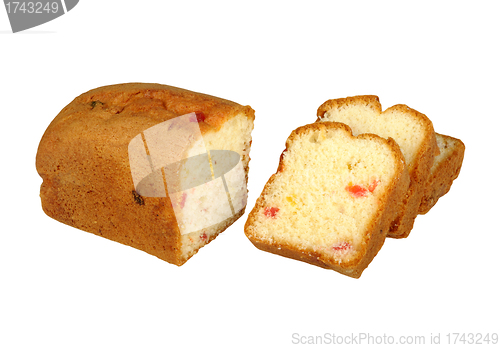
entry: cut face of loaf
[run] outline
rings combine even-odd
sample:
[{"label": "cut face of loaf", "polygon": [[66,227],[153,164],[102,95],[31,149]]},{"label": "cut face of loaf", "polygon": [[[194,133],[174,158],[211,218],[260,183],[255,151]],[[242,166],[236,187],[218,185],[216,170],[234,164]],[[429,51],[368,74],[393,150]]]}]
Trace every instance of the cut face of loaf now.
[{"label": "cut face of loaf", "polygon": [[44,211],[52,218],[69,225],[144,251],[176,265],[181,265],[245,213],[249,156],[254,116],[253,109],[222,99],[165,85],[136,83],[102,87],[83,94],[63,109],[48,127],[40,143],[36,159],[37,170],[43,179],[40,194]]},{"label": "cut face of loaf", "polygon": [[440,197],[444,196],[450,189],[453,182],[459,175],[464,156],[465,146],[461,140],[448,136],[436,133],[436,137],[440,154],[434,158],[434,162],[431,171],[419,209],[419,214],[425,214],[436,204]]},{"label": "cut face of loaf", "polygon": [[333,121],[347,124],[352,130],[354,135],[365,133],[376,134],[384,138],[392,138],[397,142],[404,156],[409,171],[411,182],[406,196],[403,201],[404,208],[399,216],[394,220],[388,235],[395,238],[403,238],[408,236],[412,228],[419,209],[434,158],[439,152],[432,122],[424,115],[404,105],[396,105],[383,112],[378,97],[374,96],[358,96],[327,101],[319,107],[317,114],[317,122],[329,122]]},{"label": "cut face of loaf", "polygon": [[[251,134],[253,127],[253,119],[249,119],[246,114],[238,114],[224,124],[218,132],[207,132],[203,137],[203,141],[208,154],[213,179],[209,184],[196,188],[191,188],[184,194],[177,194],[177,198],[184,202],[184,207],[178,210],[182,213],[180,224],[185,223],[192,226],[195,231],[182,235],[182,258],[189,258],[203,245],[214,238],[240,217],[244,213],[247,202],[247,186],[249,156],[251,141]],[[209,216],[200,217],[199,211],[208,212]],[[186,157],[191,158],[195,155],[191,149]],[[196,225],[211,226],[203,229],[196,229]],[[222,221],[219,223],[212,225],[213,221]]]},{"label": "cut face of loaf", "polygon": [[259,249],[334,270],[355,278],[359,277],[382,246],[390,225],[398,211],[398,205],[408,188],[409,178],[402,154],[394,141],[384,139],[372,134],[364,134],[354,138],[348,126],[338,123],[326,122],[307,125],[294,130],[286,142],[286,148],[280,160],[278,172],[269,179],[249,216],[245,226],[245,233],[252,243]]}]

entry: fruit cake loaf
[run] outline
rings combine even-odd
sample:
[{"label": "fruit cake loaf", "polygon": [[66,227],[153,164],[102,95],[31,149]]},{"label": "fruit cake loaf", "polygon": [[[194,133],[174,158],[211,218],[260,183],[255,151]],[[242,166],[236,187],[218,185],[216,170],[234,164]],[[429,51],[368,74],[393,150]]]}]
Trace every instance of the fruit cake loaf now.
[{"label": "fruit cake loaf", "polygon": [[40,142],[36,159],[36,168],[43,181],[40,194],[43,209],[47,215],[61,222],[77,228],[144,251],[170,263],[181,265],[242,215],[246,206],[249,153],[255,112],[249,107],[211,96],[159,84],[132,83],[101,87],[82,94],[65,107],[49,125]]},{"label": "fruit cake loaf", "polygon": [[306,125],[293,131],[286,142],[286,148],[280,159],[278,170],[268,181],[249,216],[245,226],[245,234],[256,247],[262,250],[334,270],[357,279],[375,256],[383,244],[391,223],[398,212],[398,205],[408,189],[409,177],[403,156],[397,144],[391,139],[387,140],[372,134],[353,136],[349,127],[342,123],[326,122]]},{"label": "fruit cake loaf", "polygon": [[405,158],[411,180],[409,190],[403,202],[404,208],[402,212],[394,221],[389,232],[388,237],[404,238],[409,235],[418,212],[433,161],[434,157],[439,152],[432,123],[426,116],[404,105],[396,105],[382,112],[381,105],[377,96],[358,96],[327,101],[318,108],[317,115],[317,122],[333,121],[347,124],[352,130],[354,135],[365,133],[373,133],[385,138],[391,137],[398,143]]},{"label": "fruit cake loaf", "polygon": [[448,136],[436,133],[436,137],[440,154],[434,158],[434,162],[431,171],[419,209],[419,214],[425,214],[436,204],[440,197],[444,196],[450,189],[453,182],[458,176],[460,172],[464,156],[465,146],[461,140]]}]

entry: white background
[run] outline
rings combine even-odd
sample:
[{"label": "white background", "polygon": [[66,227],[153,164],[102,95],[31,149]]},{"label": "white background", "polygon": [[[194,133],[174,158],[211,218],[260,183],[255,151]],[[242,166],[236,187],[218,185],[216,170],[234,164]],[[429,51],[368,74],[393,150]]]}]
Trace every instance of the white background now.
[{"label": "white background", "polygon": [[[5,10],[0,9],[0,75],[2,184],[0,246],[0,347],[293,347],[293,333],[304,336],[367,334],[393,337],[422,335],[430,345],[430,336],[441,334],[441,344],[446,343],[446,333],[500,334],[498,189],[499,61],[500,7],[496,1],[461,2],[457,1],[302,1],[110,1],[84,0],[58,20],[12,35]],[[40,178],[35,169],[35,156],[41,136],[52,119],[78,95],[98,86],[128,82],[156,82],[210,94],[252,106],[256,111],[251,158],[248,213],[180,268],[147,254],[56,222],[42,212],[39,196]],[[378,94],[384,108],[401,103],[425,113],[432,120],[436,131],[459,138],[467,145],[462,171],[451,190],[427,215],[418,217],[409,239],[389,240],[359,280],[299,262],[259,251],[245,237],[242,226],[269,176],[275,171],[288,134],[297,127],[314,121],[317,107],[327,99],[361,94]]]}]

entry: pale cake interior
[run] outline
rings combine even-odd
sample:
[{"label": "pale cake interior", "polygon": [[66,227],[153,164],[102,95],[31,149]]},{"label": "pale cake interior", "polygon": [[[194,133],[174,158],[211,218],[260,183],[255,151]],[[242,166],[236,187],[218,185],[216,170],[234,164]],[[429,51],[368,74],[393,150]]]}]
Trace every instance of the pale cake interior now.
[{"label": "pale cake interior", "polygon": [[382,137],[387,138],[391,137],[398,143],[404,156],[410,172],[412,171],[418,149],[420,149],[425,140],[426,134],[425,126],[416,120],[412,113],[403,112],[397,109],[390,108],[381,113],[367,105],[361,105],[344,105],[338,108],[331,109],[325,112],[319,121],[331,121],[345,123],[351,128],[354,135],[365,133],[369,133],[376,134]]},{"label": "pale cake interior", "polygon": [[[241,113],[226,121],[218,132],[208,132],[203,135],[203,141],[207,150],[229,150],[237,152],[241,157],[243,168],[247,168],[249,160],[249,155],[251,143],[251,133],[253,129],[253,121],[245,115]],[[193,255],[198,250],[231,224],[241,215],[238,211],[234,211],[235,215],[226,219],[222,219],[215,214],[210,216],[211,221],[221,221],[208,227],[196,231],[181,235],[181,258],[186,259]],[[209,189],[197,188],[197,198],[200,202],[200,206],[192,209],[203,209],[203,205],[212,207],[221,207],[227,204],[227,197],[215,197]],[[237,199],[241,201],[246,205],[246,198],[247,192],[246,185],[237,188]],[[186,216],[190,219],[204,219],[202,217],[194,211],[186,211]],[[186,207],[190,206],[189,201],[191,196],[187,195],[186,200]],[[188,151],[187,157],[192,157]],[[199,148],[195,144],[192,148]],[[201,222],[202,225],[208,225],[205,223]],[[202,191],[205,190],[206,194]]]},{"label": "pale cake interior", "polygon": [[356,257],[360,248],[364,242],[367,228],[382,200],[386,196],[389,185],[393,185],[397,171],[394,151],[384,140],[376,141],[364,138],[353,138],[345,129],[313,130],[305,135],[294,138],[283,157],[283,171],[277,173],[267,185],[262,198],[263,204],[254,216],[255,219],[249,229],[253,236],[267,243],[276,242],[294,246],[303,250],[311,250],[325,254],[340,262]]},{"label": "pale cake interior", "polygon": [[440,153],[434,157],[434,161],[431,170],[431,174],[435,172],[439,165],[447,158],[451,156],[457,145],[457,141],[452,138],[436,133],[436,138],[438,146]]}]

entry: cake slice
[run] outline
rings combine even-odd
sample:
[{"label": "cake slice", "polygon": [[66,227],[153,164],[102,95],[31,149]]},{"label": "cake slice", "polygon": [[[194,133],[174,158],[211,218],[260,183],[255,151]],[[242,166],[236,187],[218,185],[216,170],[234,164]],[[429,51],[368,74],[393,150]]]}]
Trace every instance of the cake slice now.
[{"label": "cake slice", "polygon": [[411,180],[407,194],[403,200],[403,209],[398,217],[393,221],[388,236],[395,238],[404,238],[409,235],[419,211],[420,203],[422,199],[434,158],[439,152],[435,134],[432,123],[426,116],[404,105],[395,105],[382,112],[381,105],[377,96],[358,96],[327,101],[318,108],[317,115],[317,122],[328,122],[333,121],[347,124],[352,130],[353,134],[369,133],[376,134],[384,138],[393,138],[399,145],[406,161]]},{"label": "cake slice", "polygon": [[459,175],[464,156],[465,146],[461,140],[448,136],[436,133],[437,142],[440,152],[440,154],[434,158],[434,162],[431,171],[419,209],[419,214],[425,214],[436,204],[440,197],[444,196],[450,189],[453,182]]},{"label": "cake slice", "polygon": [[387,140],[372,134],[353,136],[349,127],[342,123],[326,122],[306,125],[293,131],[286,142],[286,148],[281,156],[277,172],[269,179],[249,216],[245,226],[245,234],[256,247],[262,250],[334,270],[357,279],[383,245],[387,232],[399,209],[399,205],[408,189],[409,177],[403,156],[397,144],[391,139]]}]

